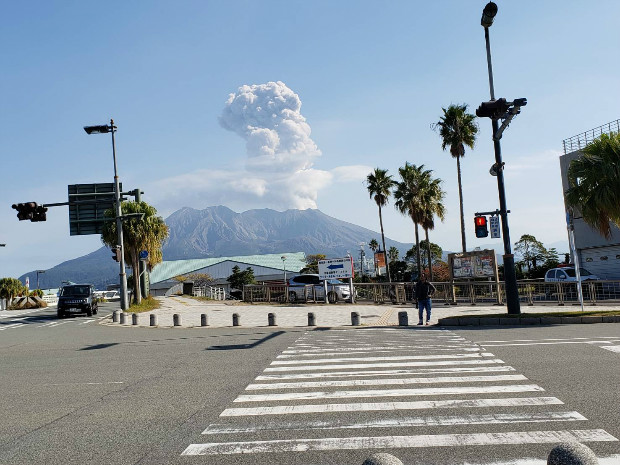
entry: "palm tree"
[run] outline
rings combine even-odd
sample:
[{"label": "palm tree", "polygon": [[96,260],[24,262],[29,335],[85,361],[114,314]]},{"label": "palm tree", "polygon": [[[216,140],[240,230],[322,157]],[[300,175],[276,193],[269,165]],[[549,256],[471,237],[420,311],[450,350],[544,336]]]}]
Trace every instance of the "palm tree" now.
[{"label": "palm tree", "polygon": [[439,133],[442,139],[442,149],[445,150],[449,147],[450,152],[453,158],[456,158],[460,207],[462,246],[463,252],[466,252],[466,244],[464,214],[461,173],[460,160],[465,154],[465,145],[473,150],[479,129],[475,121],[475,115],[467,113],[467,104],[457,105],[452,104],[446,109],[442,107],[443,115],[434,127],[439,129]]},{"label": "palm tree", "polygon": [[404,167],[399,168],[399,174],[401,178],[401,182],[397,182],[394,196],[396,200],[395,206],[399,212],[410,217],[414,223],[415,231],[415,238],[417,251],[416,258],[418,274],[421,272],[421,259],[419,245],[419,225],[422,221],[424,217],[424,193],[430,183],[430,170],[424,170],[424,165],[417,166],[407,162]]},{"label": "palm tree", "polygon": [[379,245],[376,239],[372,238],[368,245],[370,249],[374,252],[379,248]]},{"label": "palm tree", "polygon": [[609,135],[603,134],[583,149],[583,156],[570,162],[568,173],[568,179],[570,187],[566,193],[567,203],[571,206],[579,208],[585,222],[597,230],[608,239],[611,237],[611,231],[610,222],[620,227],[620,133],[613,133]]},{"label": "palm tree", "polygon": [[[386,249],[384,231],[382,220],[382,209],[388,202],[389,197],[392,193],[392,189],[395,183],[391,176],[387,174],[387,170],[383,170],[379,168],[375,168],[373,172],[368,175],[366,181],[370,198],[374,198],[379,210],[379,214],[381,234],[384,255],[386,253]],[[389,263],[386,256],[386,269],[389,283],[391,281],[391,276],[389,267]]]},{"label": "palm tree", "polygon": [[[156,216],[157,212],[155,208],[145,202],[122,202],[121,207],[123,215],[139,213],[144,214],[142,218],[136,217],[123,220],[123,237],[125,257],[126,262],[133,268],[134,300],[138,305],[141,301],[141,292],[139,274],[140,252],[144,250],[148,251],[147,267],[150,271],[153,266],[162,261],[162,244],[169,234],[168,228],[162,217]],[[111,247],[116,245],[117,239],[116,222],[109,221],[104,223],[101,239],[104,244]],[[114,217],[115,213],[113,208],[105,211],[105,216]]]},{"label": "palm tree", "polygon": [[431,179],[431,180],[426,190],[423,195],[424,199],[424,209],[421,224],[425,231],[425,236],[427,248],[427,255],[429,270],[429,279],[433,282],[433,275],[430,244],[428,231],[434,229],[434,217],[436,216],[443,222],[445,218],[445,208],[443,204],[445,193],[441,187],[442,179]]}]

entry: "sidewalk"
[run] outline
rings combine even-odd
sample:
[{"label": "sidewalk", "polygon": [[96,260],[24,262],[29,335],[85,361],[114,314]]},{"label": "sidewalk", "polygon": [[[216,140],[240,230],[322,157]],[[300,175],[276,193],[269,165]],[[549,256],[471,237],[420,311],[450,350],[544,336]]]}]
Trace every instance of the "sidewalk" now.
[{"label": "sidewalk", "polygon": [[[182,327],[201,327],[201,314],[207,314],[208,327],[233,327],[233,314],[239,315],[239,325],[243,327],[268,327],[268,313],[275,314],[277,327],[308,327],[308,313],[314,313],[317,327],[328,327],[351,326],[351,312],[358,312],[361,326],[383,326],[398,325],[398,312],[407,311],[409,325],[418,324],[417,310],[410,304],[402,305],[384,304],[380,305],[366,304],[337,304],[333,305],[301,304],[278,304],[270,305],[215,301],[206,302],[180,296],[156,298],[161,302],[161,307],[155,311],[136,314],[138,319],[138,326],[150,326],[150,314],[157,315],[157,327],[173,327],[173,314],[180,315]],[[468,316],[484,316],[492,314],[507,314],[506,306],[480,305],[469,305],[447,306],[436,303],[433,307],[431,324],[437,324],[439,319],[451,318],[451,325],[459,324],[457,318]],[[580,305],[537,305],[533,306],[521,305],[521,313],[580,312]],[[620,310],[620,304],[612,305],[583,306],[585,311],[608,310]],[[500,321],[474,318],[473,324],[500,324]],[[133,324],[131,314],[127,314],[125,326]],[[119,326],[119,323],[113,323],[111,319],[105,319],[103,324]],[[543,321],[543,323],[561,323],[560,319]],[[564,323],[581,323],[574,318]],[[540,324],[540,321],[530,321],[524,324]],[[620,315],[611,319],[620,323]],[[595,320],[586,322],[599,322]]]}]

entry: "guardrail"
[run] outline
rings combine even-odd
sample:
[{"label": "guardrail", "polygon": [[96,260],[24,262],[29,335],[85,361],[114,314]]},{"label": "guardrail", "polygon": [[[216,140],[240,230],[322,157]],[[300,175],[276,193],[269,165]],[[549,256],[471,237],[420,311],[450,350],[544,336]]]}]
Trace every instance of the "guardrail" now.
[{"label": "guardrail", "polygon": [[[444,282],[432,283],[437,288],[433,298],[435,305],[503,305],[505,301],[505,282],[459,281],[454,283]],[[521,280],[517,282],[520,301],[522,305],[550,304],[565,305],[578,303],[578,282],[545,282],[541,280]],[[355,302],[360,303],[391,303],[395,304],[414,303],[414,283],[355,283]],[[601,303],[609,303],[620,302],[620,280],[598,280],[596,281],[586,281],[581,284],[584,304],[595,305]],[[290,302],[288,288],[284,285],[264,284],[266,285],[245,285],[243,292],[243,300],[247,302]],[[323,294],[317,292],[316,286],[308,285],[303,288],[303,298],[300,298],[299,286],[296,290],[296,301],[307,302],[323,302]]]}]

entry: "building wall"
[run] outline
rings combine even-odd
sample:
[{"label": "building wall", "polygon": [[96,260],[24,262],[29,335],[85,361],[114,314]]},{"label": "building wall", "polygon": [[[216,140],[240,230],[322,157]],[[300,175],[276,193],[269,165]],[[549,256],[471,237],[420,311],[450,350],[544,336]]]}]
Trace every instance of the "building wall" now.
[{"label": "building wall", "polygon": [[[581,266],[603,279],[620,279],[620,230],[616,225],[611,224],[611,237],[607,239],[581,219],[581,213],[575,208],[574,215],[574,227],[575,245]],[[560,156],[560,165],[563,190],[564,194],[569,189],[568,176],[568,170],[570,162],[582,156],[582,152],[576,151]]]}]

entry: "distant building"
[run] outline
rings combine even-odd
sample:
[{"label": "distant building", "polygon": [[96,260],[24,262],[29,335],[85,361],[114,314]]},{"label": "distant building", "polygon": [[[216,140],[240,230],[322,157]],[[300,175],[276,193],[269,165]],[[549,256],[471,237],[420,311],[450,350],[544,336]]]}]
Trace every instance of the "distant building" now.
[{"label": "distant building", "polygon": [[[151,294],[156,295],[163,295],[179,282],[173,279],[179,276],[185,276],[193,274],[209,274],[214,280],[214,285],[227,287],[227,279],[232,273],[233,267],[238,266],[243,272],[248,266],[252,268],[257,282],[284,282],[284,269],[286,269],[287,278],[298,275],[301,269],[306,266],[306,257],[304,252],[273,254],[196,259],[164,261],[155,266],[150,274]],[[284,261],[281,257],[286,257]]]},{"label": "distant building", "polygon": [[[575,209],[574,216],[574,227],[575,245],[580,265],[596,275],[603,279],[620,279],[620,229],[612,224],[611,229],[611,237],[607,239],[594,229],[584,222],[579,211]],[[620,131],[620,120],[616,120],[567,139],[563,141],[564,155],[560,157],[560,164],[565,204],[566,200],[565,194],[569,187],[567,174],[570,162],[584,155],[581,151],[584,147],[602,134],[607,134]]]}]

